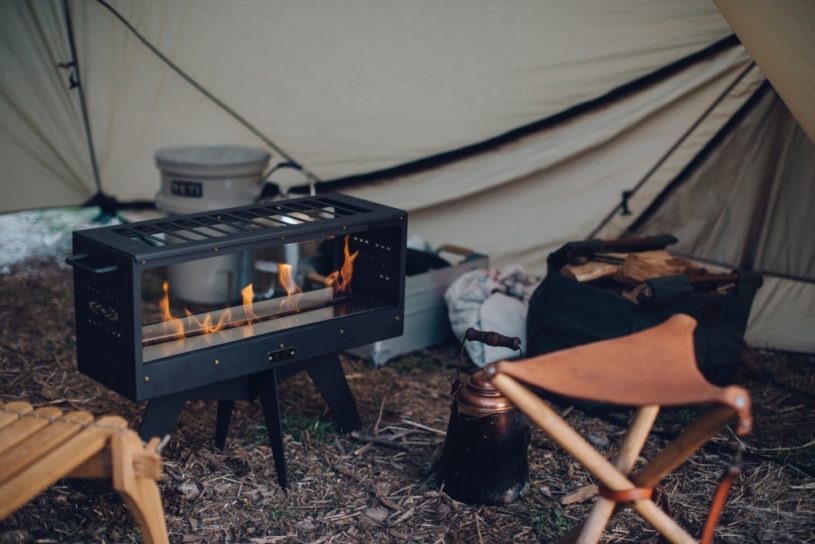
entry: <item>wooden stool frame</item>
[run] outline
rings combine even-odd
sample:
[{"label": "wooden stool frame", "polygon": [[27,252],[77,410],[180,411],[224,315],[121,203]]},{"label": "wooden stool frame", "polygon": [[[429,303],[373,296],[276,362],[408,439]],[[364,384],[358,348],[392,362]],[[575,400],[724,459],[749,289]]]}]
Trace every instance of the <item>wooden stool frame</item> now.
[{"label": "wooden stool frame", "polygon": [[[647,437],[659,410],[658,406],[648,406],[638,409],[634,419],[628,431],[616,463],[612,464],[597,451],[544,401],[516,380],[508,376],[498,374],[492,378],[494,385],[537,425],[590,472],[604,485],[613,491],[622,491],[637,487],[652,487],[694,453],[725,426],[735,416],[730,408],[719,406],[712,408],[688,427],[644,468],[629,479],[628,475]],[[693,538],[651,500],[636,500],[631,506],[656,530],[672,543],[689,544],[698,542]],[[613,501],[600,497],[589,516],[581,526],[582,532],[572,541],[582,543],[598,542],[617,505]]]},{"label": "wooden stool frame", "polygon": [[157,451],[159,439],[155,438],[145,447],[136,433],[127,429],[127,422],[119,416],[105,416],[95,421],[92,414],[82,411],[63,413],[55,407],[34,408],[27,402],[12,402],[4,405],[0,402],[0,521],[5,518],[58,480],[64,478],[112,478],[113,487],[121,495],[136,519],[145,544],[167,544],[168,538],[159,490],[156,481],[161,475],[161,459]]}]

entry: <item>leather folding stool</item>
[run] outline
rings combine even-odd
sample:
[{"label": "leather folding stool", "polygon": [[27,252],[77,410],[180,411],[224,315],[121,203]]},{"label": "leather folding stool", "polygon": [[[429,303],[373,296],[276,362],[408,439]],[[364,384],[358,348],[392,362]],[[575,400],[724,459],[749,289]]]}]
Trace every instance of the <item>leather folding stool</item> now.
[{"label": "leather folding stool", "polygon": [[[698,542],[651,500],[651,490],[664,477],[697,451],[735,416],[737,420],[736,432],[740,437],[750,433],[752,424],[750,396],[746,390],[737,386],[718,387],[708,382],[697,368],[693,343],[694,320],[686,315],[676,315],[660,325],[625,337],[593,343],[516,362],[502,362],[489,366],[487,373],[495,386],[535,423],[599,480],[601,493],[588,518],[566,538],[581,543],[598,542],[618,503],[627,503],[665,538],[674,543]],[[590,401],[638,407],[614,465],[597,451],[544,401],[525,386],[529,385],[559,395]],[[661,406],[681,406],[712,403],[711,408],[692,423],[645,467],[633,475],[629,475]],[[702,537],[702,542],[710,542],[718,513],[711,515]],[[728,489],[723,486],[714,502],[719,504],[710,511],[719,510]]]}]

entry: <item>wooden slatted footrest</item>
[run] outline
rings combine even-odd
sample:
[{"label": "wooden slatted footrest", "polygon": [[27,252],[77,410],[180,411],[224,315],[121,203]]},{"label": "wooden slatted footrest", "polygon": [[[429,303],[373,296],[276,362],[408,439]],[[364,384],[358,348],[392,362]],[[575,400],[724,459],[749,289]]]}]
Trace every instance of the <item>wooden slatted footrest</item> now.
[{"label": "wooden slatted footrest", "polygon": [[65,413],[54,407],[33,408],[28,402],[11,402],[6,404],[0,403],[0,520],[4,519],[61,478],[109,478],[132,512],[140,528],[143,540],[147,544],[164,544],[168,542],[167,532],[160,494],[156,482],[161,476],[161,458],[157,451],[158,437],[145,446],[135,432],[128,429],[126,420],[119,416],[105,416],[98,419],[88,412],[78,411]]}]

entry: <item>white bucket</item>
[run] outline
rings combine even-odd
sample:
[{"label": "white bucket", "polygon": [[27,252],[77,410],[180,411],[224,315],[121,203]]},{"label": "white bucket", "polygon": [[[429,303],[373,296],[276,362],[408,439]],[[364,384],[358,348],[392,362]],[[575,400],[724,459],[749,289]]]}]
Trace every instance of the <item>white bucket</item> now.
[{"label": "white bucket", "polygon": [[[155,156],[156,163],[161,172],[161,188],[156,197],[157,208],[170,215],[194,213],[252,204],[260,196],[262,175],[268,164],[271,155],[260,149],[236,146],[216,145],[166,148],[158,151]],[[241,254],[233,254],[169,266],[168,279],[173,295],[188,302],[204,304],[230,304],[239,296],[241,285]]]}]

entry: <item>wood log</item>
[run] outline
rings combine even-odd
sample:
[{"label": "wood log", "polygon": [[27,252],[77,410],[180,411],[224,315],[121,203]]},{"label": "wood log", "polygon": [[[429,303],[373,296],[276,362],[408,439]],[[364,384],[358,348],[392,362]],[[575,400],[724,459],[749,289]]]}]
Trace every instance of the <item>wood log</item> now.
[{"label": "wood log", "polygon": [[609,277],[615,275],[620,267],[620,265],[601,262],[590,261],[580,265],[565,265],[561,270],[561,274],[582,283],[591,281],[605,277]]},{"label": "wood log", "polygon": [[615,276],[616,281],[627,284],[636,284],[652,278],[689,273],[698,270],[696,266],[688,260],[673,256],[665,250],[630,253]]}]

